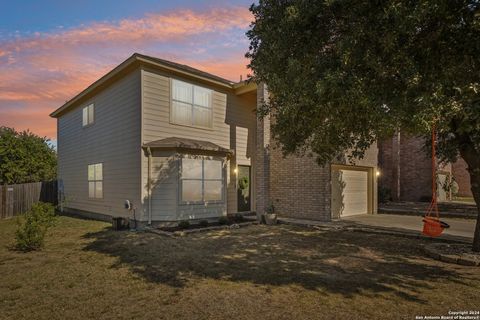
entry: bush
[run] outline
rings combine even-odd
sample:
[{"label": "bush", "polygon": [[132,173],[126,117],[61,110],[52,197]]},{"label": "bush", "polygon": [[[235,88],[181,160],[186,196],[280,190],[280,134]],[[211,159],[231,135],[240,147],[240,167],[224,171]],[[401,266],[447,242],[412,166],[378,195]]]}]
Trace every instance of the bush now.
[{"label": "bush", "polygon": [[391,190],[388,188],[383,187],[379,187],[378,190],[378,199],[379,203],[385,203],[392,200],[391,194]]},{"label": "bush", "polygon": [[31,209],[23,215],[19,217],[17,221],[18,225],[15,235],[16,244],[15,246],[17,250],[26,251],[38,250],[42,248],[44,244],[44,239],[48,229],[54,225],[56,219],[53,205],[46,203],[38,203],[33,205]]},{"label": "bush", "polygon": [[180,221],[178,225],[179,228],[184,229],[188,229],[190,226],[190,222],[187,220],[183,220],[185,221]]},{"label": "bush", "polygon": [[207,227],[209,224],[207,220],[200,220],[199,222],[199,226],[203,227]]},{"label": "bush", "polygon": [[421,202],[429,202],[433,199],[432,198],[431,196],[424,196],[426,195],[422,196],[419,198],[420,203]]},{"label": "bush", "polygon": [[229,221],[227,217],[222,216],[222,217],[219,218],[218,223],[221,225],[225,225],[229,223]]},{"label": "bush", "polygon": [[271,204],[265,208],[265,213],[268,214],[274,214],[275,212],[275,208],[273,204]]},{"label": "bush", "polygon": [[238,223],[239,222],[243,222],[244,220],[244,216],[242,214],[238,213],[236,213],[233,218],[234,221]]}]

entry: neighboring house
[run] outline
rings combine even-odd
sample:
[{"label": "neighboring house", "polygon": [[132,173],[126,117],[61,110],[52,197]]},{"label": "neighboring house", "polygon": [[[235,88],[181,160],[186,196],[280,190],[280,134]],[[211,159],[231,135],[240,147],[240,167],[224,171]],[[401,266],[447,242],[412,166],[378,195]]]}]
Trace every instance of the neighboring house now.
[{"label": "neighboring house", "polygon": [[470,179],[470,175],[468,171],[468,166],[462,158],[458,158],[456,162],[452,164],[452,173],[454,178],[458,185],[458,197],[473,197],[471,189]]},{"label": "neighboring house", "polygon": [[[432,165],[431,158],[425,151],[425,140],[420,137],[413,137],[403,133],[396,133],[391,139],[387,139],[379,144],[379,160],[378,165],[380,169],[381,175],[379,179],[379,188],[387,189],[390,193],[393,201],[426,201],[432,197]],[[438,199],[441,201],[447,201],[452,199],[452,195],[447,188],[444,188],[452,178],[457,182],[459,189],[458,196],[468,196],[470,188],[469,176],[466,170],[466,164],[460,159],[454,163],[440,164],[437,170],[438,177],[437,181]]]},{"label": "neighboring house", "polygon": [[356,166],[348,166],[343,156],[334,164],[320,168],[311,157],[289,157],[283,159],[279,150],[271,147],[269,119],[257,119],[255,109],[269,97],[264,85],[246,82],[235,83],[184,65],[138,54],[135,54],[51,114],[57,119],[58,135],[58,176],[63,210],[106,220],[116,216],[133,218],[133,212],[125,209],[125,200],[129,200],[135,209],[136,219],[143,224],[177,222],[183,220],[213,219],[231,213],[257,211],[262,212],[272,203],[279,214],[294,217],[327,220],[345,215],[376,212],[376,178],[377,148],[373,146]]}]

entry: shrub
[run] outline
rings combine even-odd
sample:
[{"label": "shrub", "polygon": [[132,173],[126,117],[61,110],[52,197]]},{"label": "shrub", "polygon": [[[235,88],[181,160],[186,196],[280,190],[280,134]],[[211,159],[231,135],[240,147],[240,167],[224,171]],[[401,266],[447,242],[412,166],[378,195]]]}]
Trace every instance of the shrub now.
[{"label": "shrub", "polygon": [[200,220],[199,222],[199,226],[203,227],[207,227],[209,224],[207,220]]},{"label": "shrub", "polygon": [[188,229],[190,226],[190,222],[187,220],[182,220],[184,221],[180,221],[178,225],[179,228],[184,229]]},{"label": "shrub", "polygon": [[33,205],[31,209],[23,215],[18,218],[18,227],[15,234],[16,245],[15,246],[17,250],[26,251],[38,250],[42,248],[44,244],[44,239],[48,229],[54,225],[56,219],[53,205],[46,203],[38,203]]},{"label": "shrub", "polygon": [[233,218],[234,221],[238,223],[239,222],[240,222],[244,221],[244,218],[242,214],[238,213],[236,213]]},{"label": "shrub", "polygon": [[421,196],[419,199],[420,202],[430,202],[432,200],[431,196],[429,196],[423,195],[425,196]]},{"label": "shrub", "polygon": [[265,208],[265,213],[268,214],[274,214],[275,212],[275,208],[273,204],[271,204]]},{"label": "shrub", "polygon": [[379,187],[378,190],[378,199],[379,203],[385,203],[392,200],[391,194],[391,190],[388,188],[383,187]]},{"label": "shrub", "polygon": [[227,217],[222,216],[222,217],[219,218],[218,223],[221,225],[225,225],[229,223],[229,221]]}]

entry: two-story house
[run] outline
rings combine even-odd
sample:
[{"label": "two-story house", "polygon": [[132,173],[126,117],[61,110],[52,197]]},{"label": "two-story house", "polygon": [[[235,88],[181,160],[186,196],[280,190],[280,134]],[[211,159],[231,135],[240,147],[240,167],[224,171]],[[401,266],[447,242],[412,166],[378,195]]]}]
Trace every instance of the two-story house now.
[{"label": "two-story house", "polygon": [[377,149],[374,145],[364,158],[351,167],[343,160],[325,167],[319,167],[313,158],[291,156],[283,159],[280,150],[271,147],[269,120],[256,117],[256,106],[269,98],[265,85],[246,82],[235,83],[217,76],[177,63],[138,54],[134,54],[129,58],[51,114],[57,119],[58,143],[58,178],[63,210],[106,220],[116,216],[132,217],[132,213],[123,206],[128,199],[135,209],[136,219],[143,224],[169,223],[184,220],[214,219],[229,213],[261,211],[272,203],[280,215],[325,220],[352,214],[376,213],[376,177]]}]

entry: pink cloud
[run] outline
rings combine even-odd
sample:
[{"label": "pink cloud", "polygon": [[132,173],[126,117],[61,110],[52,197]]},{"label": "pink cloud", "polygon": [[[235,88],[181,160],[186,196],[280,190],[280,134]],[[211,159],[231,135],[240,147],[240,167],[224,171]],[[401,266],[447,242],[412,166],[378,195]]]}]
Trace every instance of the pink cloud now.
[{"label": "pink cloud", "polygon": [[247,62],[243,56],[248,47],[237,44],[246,39],[234,40],[239,30],[246,30],[252,18],[247,8],[232,7],[199,12],[188,10],[173,11],[161,14],[148,14],[139,19],[125,19],[120,21],[95,23],[66,30],[61,29],[48,33],[35,33],[34,36],[22,37],[0,42],[0,125],[12,126],[20,130],[29,128],[31,131],[54,138],[56,130],[55,120],[49,118],[48,114],[135,52],[150,54],[184,63],[233,80],[238,80],[240,74],[245,75]]}]

